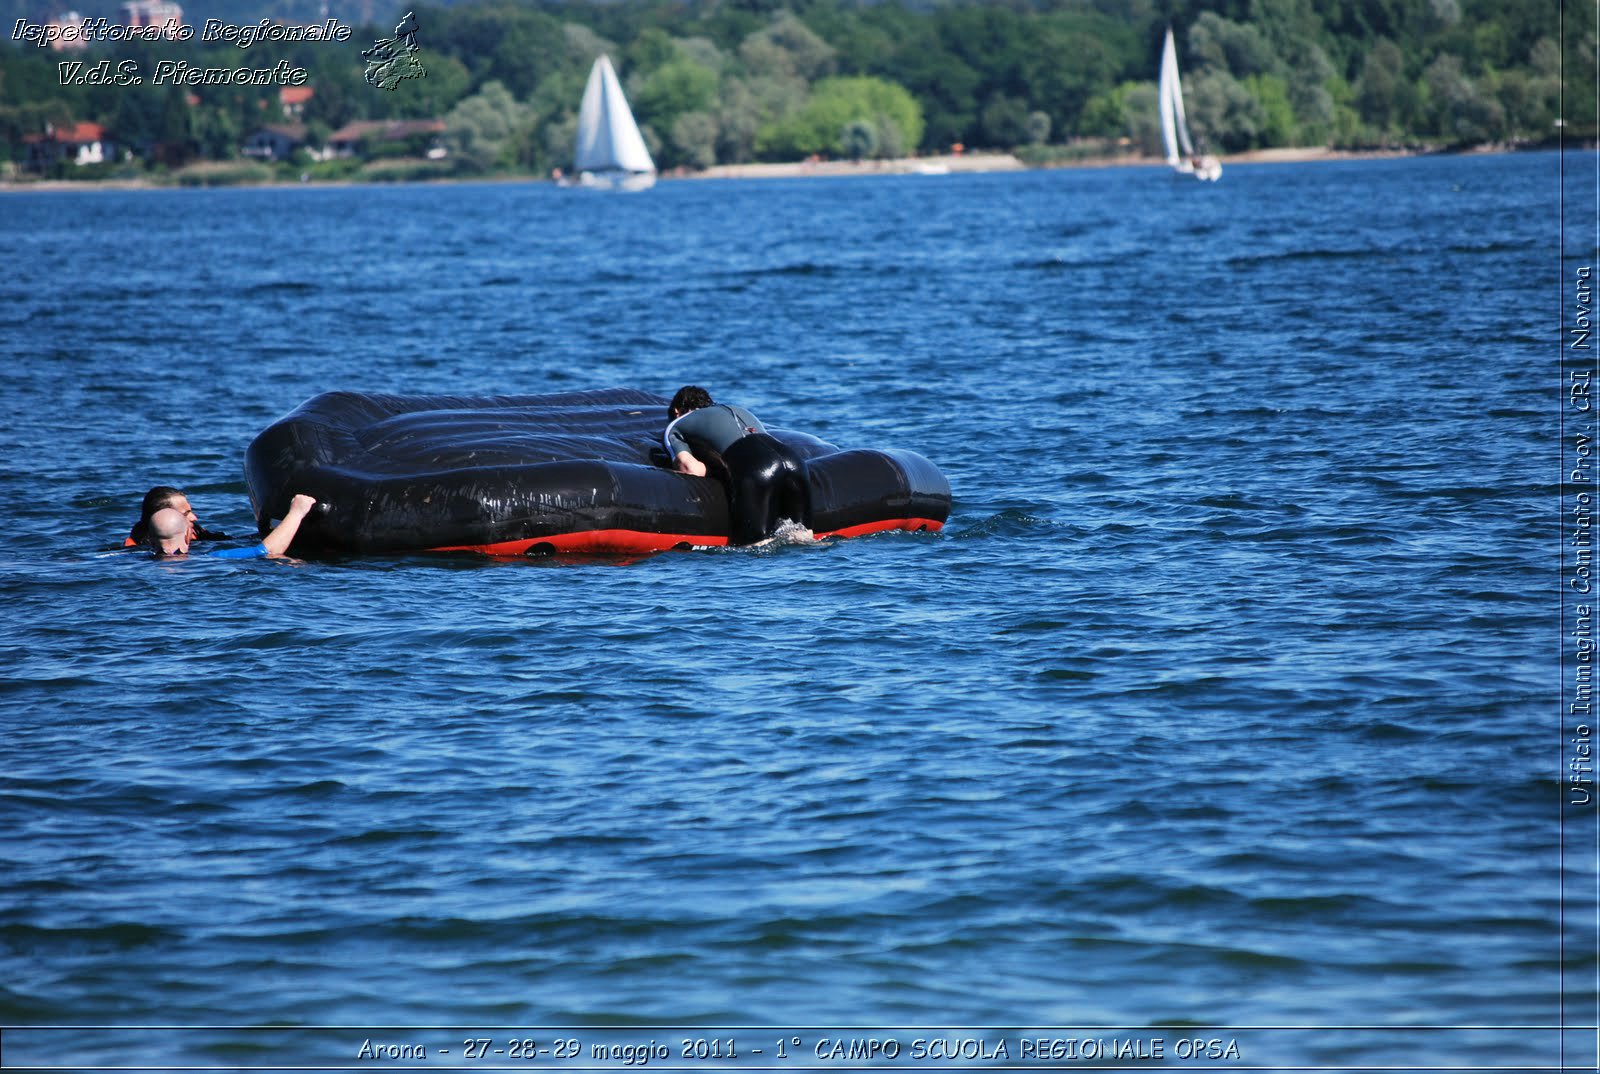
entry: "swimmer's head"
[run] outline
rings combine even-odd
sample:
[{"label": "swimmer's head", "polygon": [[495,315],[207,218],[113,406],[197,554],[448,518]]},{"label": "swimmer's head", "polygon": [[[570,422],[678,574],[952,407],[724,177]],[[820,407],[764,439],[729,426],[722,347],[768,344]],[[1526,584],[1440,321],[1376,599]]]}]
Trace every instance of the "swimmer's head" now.
[{"label": "swimmer's head", "polygon": [[190,539],[189,530],[189,520],[185,514],[172,506],[157,511],[151,516],[149,524],[149,542],[152,550],[161,555],[181,555],[187,553]]},{"label": "swimmer's head", "polygon": [[144,497],[141,509],[141,520],[147,528],[155,512],[165,508],[172,508],[184,514],[189,524],[188,538],[191,542],[196,536],[197,517],[186,495],[179,489],[168,486],[158,486],[149,490]]},{"label": "swimmer's head", "polygon": [[669,420],[698,409],[714,405],[712,397],[706,389],[696,386],[688,385],[678,389],[669,406]]}]

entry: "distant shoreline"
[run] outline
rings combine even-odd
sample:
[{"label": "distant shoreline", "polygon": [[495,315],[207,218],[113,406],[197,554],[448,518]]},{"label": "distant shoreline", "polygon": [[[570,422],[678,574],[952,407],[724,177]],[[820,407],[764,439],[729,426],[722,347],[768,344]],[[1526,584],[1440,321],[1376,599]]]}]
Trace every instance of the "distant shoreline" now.
[{"label": "distant shoreline", "polygon": [[1026,170],[1027,165],[1010,153],[971,153],[879,160],[827,160],[778,163],[753,163],[718,165],[701,171],[667,175],[662,178],[707,179],[774,179],[878,175],[967,173]]},{"label": "distant shoreline", "polygon": [[[791,163],[718,165],[703,171],[670,178],[705,179],[757,179],[860,176],[867,175],[971,173],[1067,168],[1154,167],[1167,165],[1163,158],[1138,155],[1095,155],[1029,165],[1011,153],[969,153],[883,160],[796,162]],[[1300,163],[1330,160],[1381,159],[1425,155],[1435,150],[1424,148],[1360,150],[1338,150],[1326,147],[1296,147],[1258,150],[1219,157],[1223,165],[1273,163]],[[1500,146],[1467,152],[1493,153],[1511,151]]]},{"label": "distant shoreline", "polygon": [[[661,181],[720,179],[744,180],[912,175],[970,174],[1014,171],[1122,167],[1163,167],[1166,163],[1162,158],[1137,155],[1098,155],[1028,165],[1011,153],[965,153],[881,160],[845,161],[835,160],[717,165],[700,171],[673,171],[660,174]],[[351,178],[297,182],[292,180],[183,183],[180,178],[157,181],[147,178],[0,180],[0,193],[108,190],[217,189],[232,187],[303,187],[312,188],[423,183],[506,183],[551,182],[550,176],[531,175],[471,176],[399,180]],[[1554,149],[1558,146],[1489,145],[1463,149],[1423,147],[1361,150],[1342,150],[1325,147],[1294,147],[1255,150],[1219,157],[1224,166],[1402,158],[1432,155],[1490,155],[1536,149]]]}]

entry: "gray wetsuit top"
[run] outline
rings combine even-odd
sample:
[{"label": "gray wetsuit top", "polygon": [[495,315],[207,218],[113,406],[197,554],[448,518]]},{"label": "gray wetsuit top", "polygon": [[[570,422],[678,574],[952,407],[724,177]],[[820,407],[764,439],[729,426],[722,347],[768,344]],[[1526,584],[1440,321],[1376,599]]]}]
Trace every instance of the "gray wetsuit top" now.
[{"label": "gray wetsuit top", "polygon": [[725,404],[715,404],[688,412],[669,423],[662,438],[670,458],[675,459],[680,452],[692,452],[688,442],[690,437],[703,442],[720,454],[725,452],[734,442],[751,433],[765,433],[765,428],[757,418],[741,406]]}]

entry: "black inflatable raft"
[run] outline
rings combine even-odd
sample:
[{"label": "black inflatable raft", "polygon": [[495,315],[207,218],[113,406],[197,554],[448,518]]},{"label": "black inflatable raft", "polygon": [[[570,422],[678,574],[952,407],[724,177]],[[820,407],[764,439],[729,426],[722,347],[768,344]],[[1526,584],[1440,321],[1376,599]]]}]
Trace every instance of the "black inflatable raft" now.
[{"label": "black inflatable raft", "polygon": [[[318,395],[264,430],[246,450],[246,476],[259,527],[283,515],[293,494],[309,493],[323,505],[303,524],[295,547],[377,553],[416,550],[465,550],[500,556],[547,552],[648,552],[683,546],[728,544],[730,529],[728,496],[723,483],[670,470],[661,440],[668,400],[643,390],[610,389],[556,394],[483,397],[373,395],[341,392]],[[803,460],[813,516],[802,520],[817,536],[852,536],[887,530],[939,530],[948,516],[951,490],[936,466],[912,451],[841,449],[808,435],[769,428]]]}]

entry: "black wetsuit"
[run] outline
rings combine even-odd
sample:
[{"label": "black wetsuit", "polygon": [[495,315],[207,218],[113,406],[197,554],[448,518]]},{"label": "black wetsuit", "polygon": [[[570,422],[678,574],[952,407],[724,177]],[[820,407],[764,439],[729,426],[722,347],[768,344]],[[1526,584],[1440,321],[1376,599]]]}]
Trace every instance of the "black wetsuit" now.
[{"label": "black wetsuit", "polygon": [[749,545],[770,536],[784,518],[810,525],[809,489],[803,461],[788,447],[768,433],[751,412],[736,405],[718,404],[689,412],[670,423],[663,437],[670,459],[687,450],[705,462],[708,452],[720,457],[727,469],[731,520],[730,542]]}]

